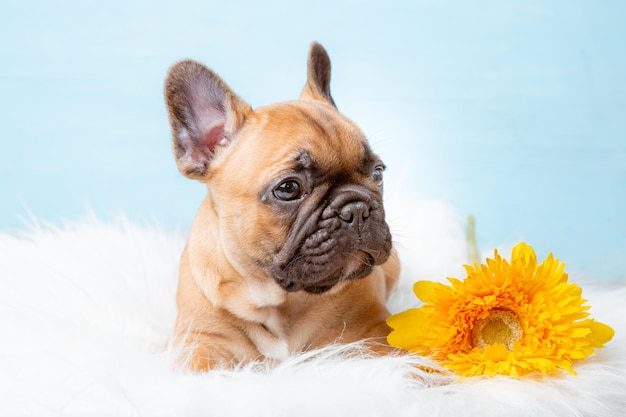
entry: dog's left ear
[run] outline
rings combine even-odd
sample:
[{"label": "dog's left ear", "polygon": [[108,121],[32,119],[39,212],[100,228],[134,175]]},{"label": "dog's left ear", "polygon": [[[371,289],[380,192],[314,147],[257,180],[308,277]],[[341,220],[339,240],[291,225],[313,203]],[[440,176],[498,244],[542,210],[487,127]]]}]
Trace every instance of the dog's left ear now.
[{"label": "dog's left ear", "polygon": [[300,95],[300,99],[307,100],[315,100],[329,102],[334,108],[336,106],[330,92],[331,65],[329,56],[321,44],[314,42],[310,45],[308,60],[307,81]]}]

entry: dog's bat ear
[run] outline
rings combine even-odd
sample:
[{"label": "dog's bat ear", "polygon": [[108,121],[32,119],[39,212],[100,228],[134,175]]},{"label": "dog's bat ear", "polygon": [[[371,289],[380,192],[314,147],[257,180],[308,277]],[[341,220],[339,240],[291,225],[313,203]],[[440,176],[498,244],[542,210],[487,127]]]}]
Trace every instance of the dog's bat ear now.
[{"label": "dog's bat ear", "polygon": [[307,81],[302,91],[300,98],[326,101],[333,106],[336,107],[330,92],[331,64],[328,54],[322,45],[314,41],[310,46],[308,60]]},{"label": "dog's bat ear", "polygon": [[224,81],[212,71],[200,63],[185,59],[173,65],[169,71],[165,84],[165,96],[173,138],[173,149],[178,168],[183,175],[193,179],[202,180],[206,175],[214,155],[219,149],[230,145],[236,132],[243,124],[246,116],[253,111],[248,104],[231,91]]}]

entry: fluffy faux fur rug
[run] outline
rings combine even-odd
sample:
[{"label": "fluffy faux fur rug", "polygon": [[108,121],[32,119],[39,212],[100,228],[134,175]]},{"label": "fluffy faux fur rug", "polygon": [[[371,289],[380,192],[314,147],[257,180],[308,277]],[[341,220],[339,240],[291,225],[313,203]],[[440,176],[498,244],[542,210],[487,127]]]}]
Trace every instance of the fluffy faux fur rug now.
[{"label": "fluffy faux fur rug", "polygon": [[[167,232],[122,221],[110,225],[93,220],[69,224],[59,228],[37,225],[17,233],[0,233],[0,416],[451,416],[625,416],[626,408],[626,285],[569,278],[581,285],[593,317],[612,326],[617,331],[609,346],[576,367],[578,375],[519,379],[499,378],[444,381],[428,375],[416,379],[414,365],[427,362],[424,358],[404,357],[368,358],[355,346],[332,346],[323,350],[296,355],[274,369],[259,363],[233,371],[217,371],[195,376],[172,366],[168,340],[175,316],[175,295],[178,259],[186,238],[183,233]],[[400,287],[388,304],[393,313],[417,305],[410,286],[417,279],[443,280],[446,276],[464,277],[462,266],[466,261],[466,240],[462,222],[450,208],[438,203],[405,204],[396,203],[389,206],[389,219],[404,261],[404,271]],[[492,248],[486,248],[485,255],[492,255]]]}]

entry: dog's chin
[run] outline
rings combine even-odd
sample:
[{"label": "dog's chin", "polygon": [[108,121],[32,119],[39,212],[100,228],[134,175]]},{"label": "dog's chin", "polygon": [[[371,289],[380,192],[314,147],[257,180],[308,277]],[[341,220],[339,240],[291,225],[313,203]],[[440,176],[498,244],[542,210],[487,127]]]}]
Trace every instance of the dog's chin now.
[{"label": "dog's chin", "polygon": [[375,265],[375,261],[373,256],[360,250],[359,253],[344,257],[328,264],[333,266],[321,267],[304,258],[297,258],[279,273],[274,275],[277,282],[288,292],[304,291],[308,293],[317,294],[321,294],[327,292],[336,286],[340,282],[365,278],[372,272]]}]

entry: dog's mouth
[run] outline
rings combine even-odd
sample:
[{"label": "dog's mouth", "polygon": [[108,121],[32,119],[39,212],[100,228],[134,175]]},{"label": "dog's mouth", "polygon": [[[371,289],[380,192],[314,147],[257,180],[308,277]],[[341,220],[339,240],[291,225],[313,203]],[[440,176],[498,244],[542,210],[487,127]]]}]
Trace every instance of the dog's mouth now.
[{"label": "dog's mouth", "polygon": [[[315,262],[308,258],[305,262],[308,266],[293,267],[294,270],[307,271],[319,270],[317,274],[311,273],[297,278],[292,276],[286,279],[277,279],[278,283],[288,292],[304,291],[310,293],[317,294],[321,294],[328,291],[341,281],[348,281],[363,278],[369,275],[372,271],[376,263],[373,255],[362,251],[358,251],[348,256],[348,261],[339,265],[334,269],[324,274],[319,274],[321,271],[319,263],[315,268]],[[300,259],[305,258],[297,253],[293,260],[290,264],[298,263]],[[317,280],[309,280],[315,276],[320,278]]]},{"label": "dog's mouth", "polygon": [[327,292],[341,281],[349,281],[364,278],[370,274],[377,263],[373,255],[363,251],[359,250],[346,256],[334,256],[324,259],[302,256],[298,252],[287,268],[283,269],[283,274],[275,275],[276,281],[288,292],[304,291],[314,294],[321,294]]}]

